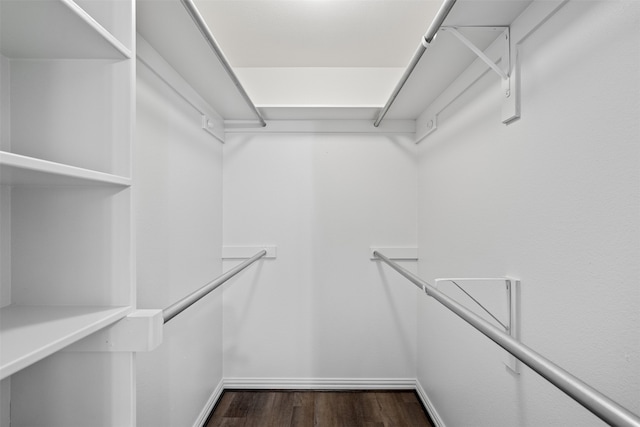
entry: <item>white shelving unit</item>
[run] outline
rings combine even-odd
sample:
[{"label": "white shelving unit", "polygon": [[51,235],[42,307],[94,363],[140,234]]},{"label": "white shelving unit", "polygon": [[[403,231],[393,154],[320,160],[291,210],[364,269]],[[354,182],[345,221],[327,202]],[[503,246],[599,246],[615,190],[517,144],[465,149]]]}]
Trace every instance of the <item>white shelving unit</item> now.
[{"label": "white shelving unit", "polygon": [[[75,352],[63,349],[127,316],[135,306],[131,225],[131,151],[135,90],[134,5],[132,1],[48,0],[0,1],[0,233],[2,237],[0,265],[0,426],[135,425],[133,359],[130,353]],[[112,407],[101,403],[105,396],[119,394],[118,404]],[[60,376],[77,378],[61,385]]]}]

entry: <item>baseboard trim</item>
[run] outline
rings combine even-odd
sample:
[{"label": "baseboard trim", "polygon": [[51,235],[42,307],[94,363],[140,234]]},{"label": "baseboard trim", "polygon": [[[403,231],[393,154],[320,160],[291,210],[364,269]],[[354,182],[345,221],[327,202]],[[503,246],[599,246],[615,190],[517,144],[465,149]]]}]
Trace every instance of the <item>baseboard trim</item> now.
[{"label": "baseboard trim", "polygon": [[224,378],[224,389],[286,389],[319,390],[344,390],[407,389],[415,389],[417,381],[413,378],[369,378],[367,379],[335,378],[230,378]]},{"label": "baseboard trim", "polygon": [[446,427],[443,421],[419,381],[414,378],[371,378],[365,379],[333,378],[223,378],[215,389],[198,417],[194,427],[204,427],[210,414],[225,390],[242,389],[276,389],[289,390],[293,389],[308,390],[415,390],[436,427]]},{"label": "baseboard trim", "polygon": [[436,427],[446,427],[442,419],[435,408],[435,407],[429,398],[426,392],[418,380],[416,378],[415,383],[415,389],[423,404],[430,416]]},{"label": "baseboard trim", "polygon": [[195,427],[204,427],[207,421],[210,414],[220,398],[225,388],[224,383],[224,379],[222,379],[214,390],[212,394],[208,400],[205,406],[202,410],[193,426]]}]

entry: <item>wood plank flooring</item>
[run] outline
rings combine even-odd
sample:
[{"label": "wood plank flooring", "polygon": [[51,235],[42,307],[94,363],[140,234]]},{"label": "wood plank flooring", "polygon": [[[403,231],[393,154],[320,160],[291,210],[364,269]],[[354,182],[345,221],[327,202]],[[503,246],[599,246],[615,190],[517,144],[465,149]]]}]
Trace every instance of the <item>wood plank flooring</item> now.
[{"label": "wood plank flooring", "polygon": [[273,390],[265,391],[244,391],[226,390],[207,422],[206,427],[389,427],[433,427],[418,398],[414,391],[288,391]]}]

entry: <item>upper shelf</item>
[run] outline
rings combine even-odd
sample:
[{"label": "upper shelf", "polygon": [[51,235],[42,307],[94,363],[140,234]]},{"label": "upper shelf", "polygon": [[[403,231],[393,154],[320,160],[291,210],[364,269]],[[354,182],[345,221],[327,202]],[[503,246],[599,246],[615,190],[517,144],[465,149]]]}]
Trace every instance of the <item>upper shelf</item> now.
[{"label": "upper shelf", "polygon": [[[456,78],[476,60],[477,56],[452,35],[440,30],[435,38],[431,43],[386,115],[386,119],[415,119],[448,87],[454,82]],[[442,26],[461,27],[460,31],[482,51],[492,44],[501,33],[471,28],[472,27],[507,27],[531,4],[533,0],[458,0]]]},{"label": "upper shelf", "polygon": [[11,58],[40,59],[88,59],[93,58],[116,59],[125,59],[133,56],[130,50],[83,9],[71,0],[1,0],[0,5],[0,52],[5,56]]},{"label": "upper shelf", "polygon": [[186,81],[218,114],[227,120],[246,120],[255,121],[256,117],[225,70],[221,62],[215,55],[185,8],[179,0],[137,0],[137,31]]}]

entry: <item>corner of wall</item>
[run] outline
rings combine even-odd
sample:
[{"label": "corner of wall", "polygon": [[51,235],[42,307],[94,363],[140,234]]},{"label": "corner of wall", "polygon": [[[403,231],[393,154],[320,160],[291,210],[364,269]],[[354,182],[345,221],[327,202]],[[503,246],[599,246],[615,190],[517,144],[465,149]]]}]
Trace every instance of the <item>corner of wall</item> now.
[{"label": "corner of wall", "polygon": [[224,379],[221,379],[217,386],[214,390],[201,412],[198,416],[192,427],[204,427],[208,420],[209,415],[212,412],[219,401],[224,391]]},{"label": "corner of wall", "polygon": [[435,424],[435,427],[446,427],[444,422],[433,404],[429,398],[426,392],[417,378],[416,380],[416,391],[427,411],[432,420]]}]

